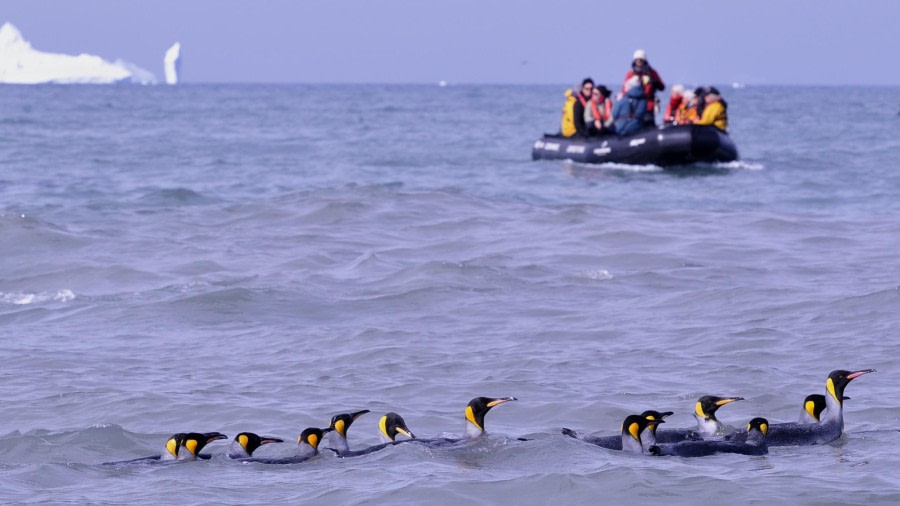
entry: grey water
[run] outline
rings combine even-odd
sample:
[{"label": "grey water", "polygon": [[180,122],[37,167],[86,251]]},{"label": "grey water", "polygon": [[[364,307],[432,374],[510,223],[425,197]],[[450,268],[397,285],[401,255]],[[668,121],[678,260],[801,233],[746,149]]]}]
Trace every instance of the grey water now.
[{"label": "grey water", "polygon": [[[191,85],[183,86],[2,86],[0,95],[0,501],[97,503],[158,502],[164,497],[183,503],[586,503],[897,504],[900,500],[900,170],[900,87],[751,87],[724,90],[740,162],[676,168],[583,165],[530,160],[531,142],[558,127],[564,86]],[[561,436],[559,428],[614,435],[625,416],[648,409],[675,411],[667,426],[688,428],[696,398],[708,394],[746,397],[719,410],[719,419],[739,428],[756,415],[777,422],[797,420],[804,396],[821,392],[831,369],[878,369],[848,386],[843,438],[820,447],[777,447],[764,457],[729,455],[692,459],[621,454]],[[418,437],[464,432],[464,405],[475,396],[517,396],[486,416],[487,437],[465,448],[438,450],[406,444],[354,459],[337,459],[328,452],[294,467],[241,464],[221,458],[228,441],[209,445],[213,460],[172,465],[102,466],[103,462],[158,454],[170,434],[189,431],[254,432],[287,440],[258,450],[260,456],[292,455],[304,427],[326,426],[334,413],[370,409],[349,431],[352,449],[376,443],[380,414],[398,411]]]}]

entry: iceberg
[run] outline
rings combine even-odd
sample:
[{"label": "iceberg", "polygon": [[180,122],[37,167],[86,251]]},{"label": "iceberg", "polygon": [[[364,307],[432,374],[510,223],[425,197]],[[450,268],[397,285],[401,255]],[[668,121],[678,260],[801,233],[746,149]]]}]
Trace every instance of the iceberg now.
[{"label": "iceberg", "polygon": [[119,60],[115,62],[109,62],[98,56],[86,54],[72,55],[43,52],[34,49],[13,24],[6,22],[0,28],[0,83],[23,84],[37,84],[46,83],[69,84],[75,83],[94,84],[128,83],[151,84],[156,82],[155,76],[150,72],[130,63]]},{"label": "iceberg", "polygon": [[172,85],[179,83],[181,62],[180,42],[176,42],[166,51],[164,58],[164,67],[166,83]]}]

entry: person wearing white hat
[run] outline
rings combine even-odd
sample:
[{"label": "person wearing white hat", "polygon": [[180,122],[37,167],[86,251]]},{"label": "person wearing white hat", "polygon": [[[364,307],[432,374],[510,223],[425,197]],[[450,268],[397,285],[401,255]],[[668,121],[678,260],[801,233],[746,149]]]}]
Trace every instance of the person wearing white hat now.
[{"label": "person wearing white hat", "polygon": [[[636,49],[633,54],[632,68],[627,73],[624,80],[626,84],[631,77],[638,76],[641,81],[647,101],[647,108],[642,115],[641,122],[647,125],[651,125],[655,124],[655,118],[656,92],[665,90],[665,85],[656,70],[651,67],[647,59],[647,53],[642,49]],[[626,92],[624,83],[622,93]]]}]

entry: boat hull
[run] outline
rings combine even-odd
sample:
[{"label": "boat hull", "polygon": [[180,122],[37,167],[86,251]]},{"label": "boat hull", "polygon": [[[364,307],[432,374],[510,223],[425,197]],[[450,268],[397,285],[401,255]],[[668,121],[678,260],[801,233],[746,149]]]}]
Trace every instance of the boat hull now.
[{"label": "boat hull", "polygon": [[737,160],[738,156],[736,147],[728,134],[713,126],[685,125],[659,127],[645,130],[627,136],[565,137],[554,135],[545,135],[532,145],[532,159],[567,159],[584,163],[616,163],[665,166],[684,165],[700,162],[727,162]]}]

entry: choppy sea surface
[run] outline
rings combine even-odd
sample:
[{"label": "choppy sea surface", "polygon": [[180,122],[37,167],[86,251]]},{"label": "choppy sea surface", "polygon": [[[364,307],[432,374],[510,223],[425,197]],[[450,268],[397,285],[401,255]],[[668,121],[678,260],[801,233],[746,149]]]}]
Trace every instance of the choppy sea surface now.
[{"label": "choppy sea surface", "polygon": [[[740,162],[677,168],[582,165],[529,159],[532,140],[558,128],[563,86],[339,86],[190,85],[174,87],[0,86],[0,501],[104,503],[177,501],[181,504],[289,502],[327,503],[714,504],[895,504],[900,502],[900,143],[900,88],[752,87],[724,90]],[[626,415],[651,409],[675,411],[667,426],[688,428],[695,400],[705,394],[745,396],[719,411],[719,418],[738,428],[757,415],[776,422],[797,420],[804,396],[821,392],[831,369],[878,369],[849,385],[845,436],[824,447],[774,447],[767,456],[651,457],[604,450],[561,435],[560,428],[614,435]],[[464,406],[475,396],[517,396],[486,416],[487,437],[465,448],[445,451],[404,444],[356,459],[337,459],[328,452],[294,467],[241,464],[223,459],[163,466],[102,466],[102,462],[158,454],[169,434],[190,431],[252,432],[283,437],[288,443],[263,447],[259,455],[292,455],[302,428],[326,425],[334,413],[371,409],[350,428],[351,448],[375,444],[380,414],[397,411],[419,437],[464,432]],[[227,440],[207,447],[213,455],[225,452]]]}]

